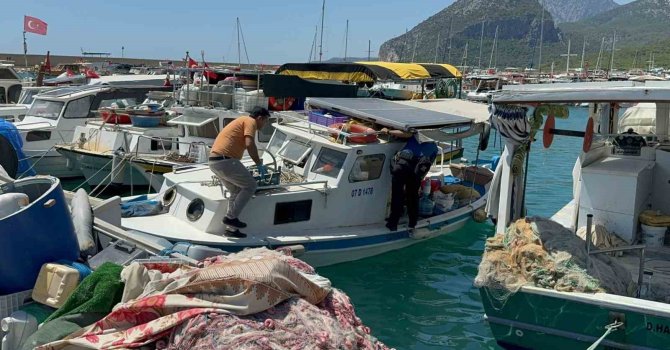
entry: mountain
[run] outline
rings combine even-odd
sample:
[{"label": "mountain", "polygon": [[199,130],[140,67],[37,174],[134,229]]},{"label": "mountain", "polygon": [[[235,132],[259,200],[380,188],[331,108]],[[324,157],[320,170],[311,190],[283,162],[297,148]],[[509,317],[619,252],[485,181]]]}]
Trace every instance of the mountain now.
[{"label": "mountain", "polygon": [[[542,11],[545,15],[542,57],[542,68],[545,72],[553,65],[558,73],[566,70],[566,54],[570,43],[570,53],[579,55],[570,59],[570,69],[578,68],[581,64],[581,54],[583,49],[585,66],[608,69],[612,63],[615,69],[645,68],[652,56],[655,66],[670,67],[670,18],[670,0],[639,0],[623,5],[615,6],[602,13],[591,15],[593,9],[601,10],[611,5],[611,0],[545,0],[546,10],[542,8],[538,0],[457,0],[453,4],[417,25],[407,33],[391,39],[381,45],[379,55],[382,60],[401,61],[447,62],[458,66],[503,67],[536,67],[539,60],[539,40]],[[592,16],[573,22],[562,22],[556,26],[552,12],[557,12],[561,19],[572,18],[579,12],[580,16]],[[583,2],[595,6],[588,11],[577,5]],[[496,27],[498,31],[497,50],[492,50]],[[614,56],[612,52],[613,38],[616,30],[616,38]],[[481,46],[482,23],[485,27]]]},{"label": "mountain", "polygon": [[629,4],[623,5],[588,19],[572,23],[563,23],[560,27],[566,38],[574,38],[580,41],[587,40],[587,56],[594,57],[599,51],[604,38],[603,51],[610,57],[613,39],[616,31],[615,54],[620,65],[614,64],[620,68],[645,67],[645,63],[653,53],[657,64],[670,64],[670,25],[670,0],[638,0]]},{"label": "mountain", "polygon": [[595,16],[599,14],[613,9],[620,6],[612,0],[541,0],[546,10],[551,13],[555,23],[575,22],[587,18]]},{"label": "mountain", "polygon": [[[395,61],[422,61],[426,62],[443,61],[461,65],[464,60],[466,42],[469,49],[467,60],[471,63],[481,61],[482,66],[517,64],[524,59],[523,66],[531,62],[540,37],[541,12],[545,11],[544,34],[544,43],[554,43],[560,41],[560,31],[556,28],[550,14],[542,8],[537,0],[457,0],[450,6],[420,23],[408,32],[390,40],[380,46],[380,59]],[[497,50],[492,50],[496,27],[498,32]],[[479,46],[483,28],[483,45]]]}]

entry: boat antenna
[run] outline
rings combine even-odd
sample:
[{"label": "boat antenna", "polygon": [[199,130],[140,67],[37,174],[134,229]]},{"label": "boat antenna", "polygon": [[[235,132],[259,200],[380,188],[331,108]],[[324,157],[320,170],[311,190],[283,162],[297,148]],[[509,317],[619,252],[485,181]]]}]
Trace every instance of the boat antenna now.
[{"label": "boat antenna", "polygon": [[347,60],[348,39],[349,24],[349,20],[347,18],[346,22],[345,37],[344,60],[345,63]]},{"label": "boat antenna", "polygon": [[323,0],[322,4],[321,23],[320,43],[319,48],[319,62],[323,61],[322,60],[323,52],[323,30],[324,26],[325,6],[325,0]]}]

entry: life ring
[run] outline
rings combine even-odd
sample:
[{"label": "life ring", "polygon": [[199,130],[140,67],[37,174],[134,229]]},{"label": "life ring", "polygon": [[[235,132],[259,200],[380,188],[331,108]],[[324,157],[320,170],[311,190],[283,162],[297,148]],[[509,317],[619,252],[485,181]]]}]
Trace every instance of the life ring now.
[{"label": "life ring", "polygon": [[480,135],[479,146],[480,151],[484,151],[488,148],[488,144],[490,136],[490,123],[489,125],[488,123],[484,125],[484,129]]},{"label": "life ring", "polygon": [[[347,136],[348,140],[353,143],[359,143],[363,144],[376,142],[378,140],[377,135],[375,130],[364,125],[359,124],[343,123],[330,124],[329,128],[334,129],[340,130],[344,132],[355,134],[365,134],[367,135]],[[338,140],[342,137],[338,134],[332,134],[330,135]]]},{"label": "life ring", "polygon": [[555,118],[554,116],[550,114],[547,118],[543,131],[543,144],[545,148],[550,148],[550,147],[553,142],[554,134],[552,133],[552,129],[555,129]]},{"label": "life ring", "polygon": [[295,102],[295,98],[293,97],[287,97],[281,98],[269,97],[269,105],[272,110],[277,111],[283,111],[290,110],[293,105]]},{"label": "life ring", "polygon": [[583,143],[583,152],[586,153],[590,150],[593,140],[594,130],[593,132],[594,124],[593,119],[589,117],[585,131],[585,133]]}]

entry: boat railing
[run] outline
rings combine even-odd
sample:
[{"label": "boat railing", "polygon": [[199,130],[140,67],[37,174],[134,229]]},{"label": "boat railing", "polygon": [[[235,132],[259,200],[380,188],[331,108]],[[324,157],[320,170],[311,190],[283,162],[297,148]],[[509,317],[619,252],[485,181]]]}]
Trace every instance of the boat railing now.
[{"label": "boat railing", "polygon": [[640,250],[639,259],[638,278],[637,283],[636,298],[640,298],[641,294],[641,288],[643,283],[644,273],[645,255],[646,245],[635,245],[595,249],[597,250],[591,250],[592,236],[593,214],[587,214],[586,236],[585,240],[586,250],[586,268],[588,269],[591,254],[592,255],[619,252]]}]

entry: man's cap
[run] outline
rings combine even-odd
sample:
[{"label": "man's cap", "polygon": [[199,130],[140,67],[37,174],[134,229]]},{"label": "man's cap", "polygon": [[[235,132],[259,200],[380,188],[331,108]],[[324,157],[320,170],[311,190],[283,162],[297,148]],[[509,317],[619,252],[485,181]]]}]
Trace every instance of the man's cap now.
[{"label": "man's cap", "polygon": [[263,117],[269,117],[270,115],[269,111],[265,108],[257,106],[253,108],[250,114],[250,116],[254,118]]}]

